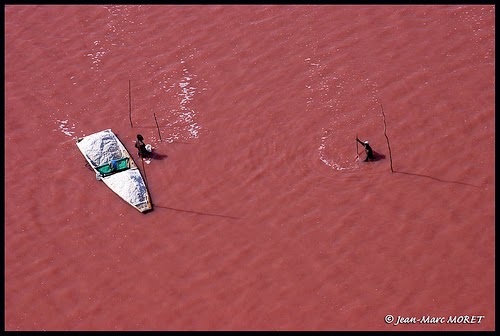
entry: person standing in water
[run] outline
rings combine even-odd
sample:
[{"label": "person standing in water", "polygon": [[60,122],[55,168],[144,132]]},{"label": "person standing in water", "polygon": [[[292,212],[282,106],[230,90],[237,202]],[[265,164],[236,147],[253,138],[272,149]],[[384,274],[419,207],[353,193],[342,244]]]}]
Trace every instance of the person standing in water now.
[{"label": "person standing in water", "polygon": [[137,137],[137,139],[135,143],[135,146],[138,150],[138,155],[143,158],[145,158],[149,156],[149,152],[147,151],[146,146],[144,142],[144,139],[142,135],[138,134]]},{"label": "person standing in water", "polygon": [[371,146],[370,146],[368,141],[365,141],[363,142],[358,139],[358,137],[356,137],[356,140],[361,144],[364,146],[366,154],[367,155],[365,160],[363,162],[372,161],[375,159]]}]

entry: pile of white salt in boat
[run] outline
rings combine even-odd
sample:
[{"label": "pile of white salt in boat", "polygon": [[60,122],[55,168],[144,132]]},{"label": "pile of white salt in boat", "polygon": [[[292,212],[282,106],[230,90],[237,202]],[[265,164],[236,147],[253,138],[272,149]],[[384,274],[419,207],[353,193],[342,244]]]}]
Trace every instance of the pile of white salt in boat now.
[{"label": "pile of white salt in boat", "polygon": [[128,170],[108,176],[105,179],[106,184],[114,191],[121,195],[129,202],[135,205],[141,203],[148,201],[146,196],[147,192],[145,184],[142,179],[142,178],[138,169],[128,169]]},{"label": "pile of white salt in boat", "polygon": [[[97,167],[109,163],[112,159],[117,160],[123,157],[123,154],[118,144],[115,140],[113,134],[110,132],[101,132],[93,135],[88,136],[79,142],[79,145],[81,148],[87,155],[93,164]],[[105,134],[103,137],[103,133]]]}]

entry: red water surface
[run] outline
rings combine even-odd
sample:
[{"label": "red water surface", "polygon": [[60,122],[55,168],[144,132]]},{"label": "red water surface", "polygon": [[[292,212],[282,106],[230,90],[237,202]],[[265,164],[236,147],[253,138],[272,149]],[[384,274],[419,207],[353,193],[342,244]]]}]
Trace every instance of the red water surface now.
[{"label": "red water surface", "polygon": [[[6,6],[5,15],[5,330],[495,330],[494,219],[495,176],[494,171],[494,6]],[[110,127],[130,150],[147,179],[155,210],[143,215],[118,198],[86,166],[75,139]],[[385,323],[386,315],[410,317],[484,316],[478,324]],[[132,144],[138,132],[155,147],[157,157],[143,167]],[[386,158],[370,163],[356,162],[355,134]],[[385,113],[394,169],[391,173],[381,108]],[[131,85],[132,125],[129,119],[129,79]],[[157,115],[161,139],[153,117]]]}]

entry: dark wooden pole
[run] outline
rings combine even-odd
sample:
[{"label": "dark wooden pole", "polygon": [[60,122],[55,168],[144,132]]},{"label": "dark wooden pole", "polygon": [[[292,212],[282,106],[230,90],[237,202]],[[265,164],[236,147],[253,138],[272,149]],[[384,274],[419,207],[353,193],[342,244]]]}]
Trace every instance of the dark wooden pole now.
[{"label": "dark wooden pole", "polygon": [[131,112],[132,114],[131,101],[131,82],[129,79],[129,117],[131,128],[133,128],[132,119]]},{"label": "dark wooden pole", "polygon": [[356,151],[357,155],[356,156],[356,161],[359,157],[358,142],[358,134],[356,134]]},{"label": "dark wooden pole", "polygon": [[154,112],[154,117],[158,132],[160,140],[161,141],[162,141],[160,129],[159,127],[155,113]]},{"label": "dark wooden pole", "polygon": [[390,146],[389,139],[386,132],[386,120],[385,115],[382,104],[380,103],[382,113],[383,117],[384,125],[384,135],[385,135],[388,147],[390,160],[390,164],[391,172],[394,172],[393,167],[392,159],[392,155]]},{"label": "dark wooden pole", "polygon": [[144,159],[142,157],[140,158],[142,162],[142,166],[144,174],[145,181],[146,185],[146,188],[150,189],[148,188],[148,184],[146,172],[144,164]]}]

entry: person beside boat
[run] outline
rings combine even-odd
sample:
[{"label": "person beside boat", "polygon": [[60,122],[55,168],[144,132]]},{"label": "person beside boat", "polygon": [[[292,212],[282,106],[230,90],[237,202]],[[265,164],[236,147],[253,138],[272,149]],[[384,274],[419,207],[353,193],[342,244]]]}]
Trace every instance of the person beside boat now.
[{"label": "person beside boat", "polygon": [[[135,143],[135,146],[138,150],[138,155],[143,158],[145,158],[149,157],[151,149],[151,146],[144,143],[144,139],[142,135],[141,134],[137,134],[137,139]],[[147,146],[149,146],[149,152]]]}]

